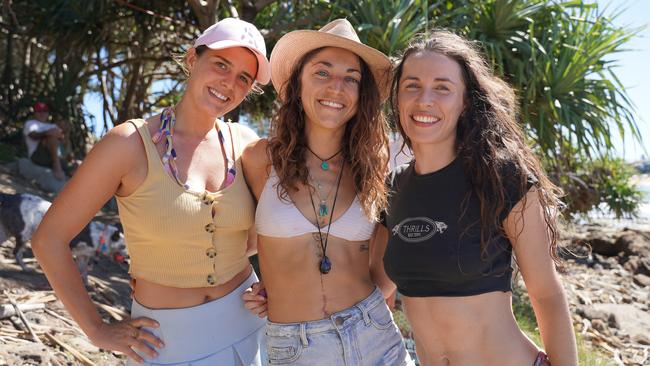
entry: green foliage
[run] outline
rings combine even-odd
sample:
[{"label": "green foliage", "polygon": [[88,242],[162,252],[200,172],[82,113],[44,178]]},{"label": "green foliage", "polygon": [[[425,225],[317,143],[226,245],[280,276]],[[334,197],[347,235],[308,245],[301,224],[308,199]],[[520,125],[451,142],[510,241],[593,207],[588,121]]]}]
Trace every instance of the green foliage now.
[{"label": "green foliage", "polygon": [[566,213],[576,215],[587,214],[594,208],[614,215],[618,218],[625,217],[634,217],[643,198],[642,192],[630,184],[630,179],[635,172],[634,168],[621,159],[606,156],[594,160],[584,157],[562,162],[569,168],[563,172],[556,167],[555,171],[550,171],[550,175],[565,191],[564,201],[567,205]]},{"label": "green foliage", "polygon": [[427,6],[427,1],[413,0],[386,0],[382,1],[366,0],[359,1],[351,0],[338,1],[335,9],[342,14],[345,14],[350,22],[355,25],[362,42],[378,49],[388,55],[392,55],[397,51],[404,48],[413,36],[426,30],[428,25],[428,15],[437,4]]}]

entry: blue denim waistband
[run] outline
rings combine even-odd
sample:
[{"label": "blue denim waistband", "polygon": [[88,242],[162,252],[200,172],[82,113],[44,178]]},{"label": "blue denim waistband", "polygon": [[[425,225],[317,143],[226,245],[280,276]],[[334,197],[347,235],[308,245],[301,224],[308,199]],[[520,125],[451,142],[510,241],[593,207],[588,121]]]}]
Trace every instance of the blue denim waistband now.
[{"label": "blue denim waistband", "polygon": [[358,303],[344,310],[332,314],[327,318],[319,320],[313,321],[294,323],[275,323],[267,320],[266,332],[268,336],[286,337],[297,336],[303,337],[307,334],[311,334],[332,331],[339,329],[344,329],[353,325],[362,320],[367,324],[371,321],[367,312],[379,304],[385,301],[385,300],[379,288],[375,287],[374,291],[366,298]]}]

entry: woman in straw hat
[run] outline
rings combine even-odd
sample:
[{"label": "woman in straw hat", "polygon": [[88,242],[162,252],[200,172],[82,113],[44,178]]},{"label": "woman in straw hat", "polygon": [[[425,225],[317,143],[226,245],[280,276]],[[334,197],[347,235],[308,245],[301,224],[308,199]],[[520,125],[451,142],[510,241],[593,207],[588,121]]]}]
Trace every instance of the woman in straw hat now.
[{"label": "woman in straw hat", "polygon": [[[391,175],[388,211],[378,236],[385,239],[377,241],[377,263],[382,257],[386,272],[397,286],[415,336],[418,357],[424,366],[453,365],[521,366],[528,365],[577,366],[576,346],[567,302],[556,270],[558,190],[543,173],[538,160],[527,145],[516,119],[516,103],[513,89],[494,75],[474,45],[468,40],[447,31],[436,31],[412,41],[396,68],[391,91],[391,109],[400,133],[415,155],[413,161],[396,169]],[[513,254],[525,281],[548,356],[526,337],[518,327],[512,309],[512,260]]]},{"label": "woman in straw hat", "polygon": [[[229,17],[204,30],[186,54],[185,65],[189,75],[185,92],[177,105],[147,119],[131,120],[112,129],[94,148],[48,212],[33,239],[32,246],[48,279],[70,313],[94,344],[101,348],[122,352],[129,357],[128,363],[176,365],[264,365],[259,347],[263,342],[263,321],[244,309],[240,294],[257,280],[248,261],[248,232],[254,220],[254,203],[243,177],[240,157],[244,146],[256,139],[254,133],[237,124],[223,123],[220,117],[238,106],[257,84],[266,84],[271,77],[263,37],[253,24]],[[104,322],[86,292],[74,265],[68,243],[112,195],[116,195],[130,255],[130,274],[134,280],[131,319],[109,324]]]},{"label": "woman in straw hat", "polygon": [[[373,283],[369,268],[369,241],[374,230],[376,217],[386,200],[384,178],[388,154],[385,122],[381,109],[390,62],[384,54],[361,43],[349,22],[339,19],[328,24],[318,31],[301,30],[288,33],[279,40],[271,55],[272,80],[283,104],[272,122],[269,139],[257,142],[246,149],[243,158],[247,181],[257,199],[256,225],[260,263],[268,298],[267,348],[270,364],[315,365],[407,365],[411,362],[381,292]],[[266,303],[257,286],[246,296],[253,311],[265,315]]]}]

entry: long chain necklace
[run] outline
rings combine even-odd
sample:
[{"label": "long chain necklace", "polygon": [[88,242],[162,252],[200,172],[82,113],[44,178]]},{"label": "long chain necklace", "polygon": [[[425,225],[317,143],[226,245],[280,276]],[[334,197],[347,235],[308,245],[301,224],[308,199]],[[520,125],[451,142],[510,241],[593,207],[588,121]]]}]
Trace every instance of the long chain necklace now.
[{"label": "long chain necklace", "polygon": [[[161,126],[151,140],[157,145],[164,137],[166,149],[162,157],[162,161],[166,171],[175,179],[177,183],[185,189],[189,189],[189,185],[180,180],[177,164],[177,153],[173,146],[173,137],[176,120],[173,106],[163,110],[161,117]],[[234,182],[236,174],[236,168],[234,159],[227,154],[227,142],[217,122],[214,124],[217,131],[222,153],[227,162],[227,171],[223,185],[224,189]]]},{"label": "long chain necklace", "polygon": [[305,145],[308,151],[312,153],[315,157],[322,161],[321,162],[320,166],[322,170],[327,171],[329,168],[329,160],[330,160],[335,157],[340,153],[342,152],[343,148],[342,148],[334,154],[331,156],[325,159],[322,158],[318,155],[307,145]]},{"label": "long chain necklace", "polygon": [[311,190],[310,191],[310,199],[311,203],[316,219],[316,224],[318,231],[319,243],[322,253],[322,257],[319,263],[319,269],[322,274],[326,274],[330,272],[332,264],[326,253],[331,225],[341,180],[345,162],[343,162],[340,169],[341,169],[338,175],[333,203],[332,204],[332,210],[330,213],[329,221],[325,238],[323,238],[323,234],[314,202],[313,197]]}]

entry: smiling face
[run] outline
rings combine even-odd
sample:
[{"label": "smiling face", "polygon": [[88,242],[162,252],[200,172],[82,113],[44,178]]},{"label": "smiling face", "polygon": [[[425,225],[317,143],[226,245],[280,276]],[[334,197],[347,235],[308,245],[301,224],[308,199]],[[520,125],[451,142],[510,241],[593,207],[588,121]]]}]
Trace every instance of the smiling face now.
[{"label": "smiling face", "polygon": [[209,115],[220,117],[237,107],[251,90],[255,79],[257,68],[257,59],[251,51],[242,47],[235,47],[219,50],[205,49],[199,56],[194,48],[190,49],[187,59],[187,63],[190,75],[186,92],[195,102],[196,106]]},{"label": "smiling face", "polygon": [[300,95],[307,125],[329,129],[335,129],[344,128],[345,124],[356,114],[358,105],[361,76],[361,64],[358,56],[351,52],[340,48],[328,47],[316,53],[304,66],[300,75],[301,89]]},{"label": "smiling face", "polygon": [[446,56],[430,51],[419,51],[411,55],[404,61],[403,70],[398,86],[398,102],[400,123],[415,149],[418,145],[441,144],[453,149],[455,145],[457,124],[464,107],[465,88],[461,68],[457,62]]}]

